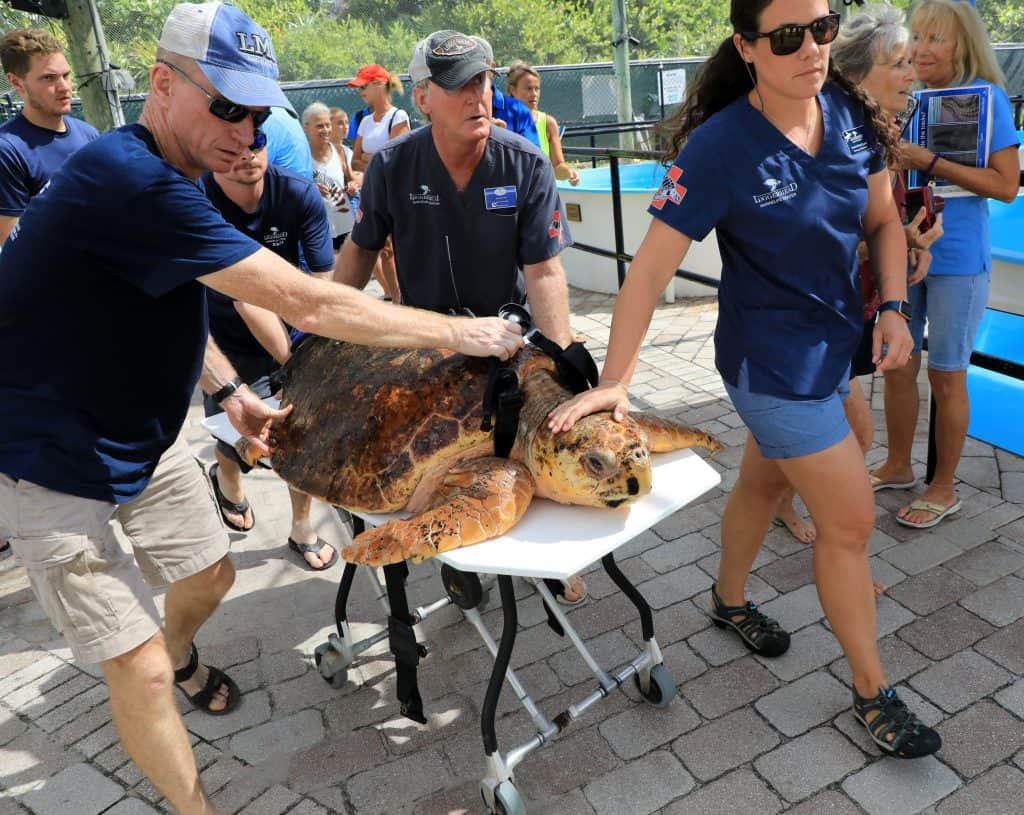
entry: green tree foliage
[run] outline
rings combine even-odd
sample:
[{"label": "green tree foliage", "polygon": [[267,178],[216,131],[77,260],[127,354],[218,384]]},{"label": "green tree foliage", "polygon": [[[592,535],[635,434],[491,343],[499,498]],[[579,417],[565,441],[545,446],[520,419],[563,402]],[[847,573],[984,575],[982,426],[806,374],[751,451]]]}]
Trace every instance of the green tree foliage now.
[{"label": "green tree foliage", "polygon": [[[349,77],[366,62],[378,62],[393,70],[405,72],[414,41],[435,29],[450,28],[484,35],[491,41],[499,64],[519,57],[536,65],[611,60],[611,0],[342,0],[234,0],[271,32],[280,61],[282,81],[292,81]],[[634,59],[707,55],[729,34],[729,0],[626,0],[630,31],[641,43],[630,52]],[[132,74],[138,91],[145,91],[161,24],[176,0],[97,0],[112,61]],[[1024,0],[977,0],[977,6],[994,42],[1024,42]],[[62,36],[59,24],[18,12],[0,3],[0,31],[27,25],[50,26]],[[907,8],[912,0],[892,0],[896,6]]]}]

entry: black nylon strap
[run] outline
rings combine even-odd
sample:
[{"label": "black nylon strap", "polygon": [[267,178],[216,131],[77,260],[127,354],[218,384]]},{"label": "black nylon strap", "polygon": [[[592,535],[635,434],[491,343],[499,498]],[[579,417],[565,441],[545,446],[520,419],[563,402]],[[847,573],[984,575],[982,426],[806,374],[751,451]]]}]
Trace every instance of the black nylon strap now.
[{"label": "black nylon strap", "polygon": [[406,596],[405,583],[409,569],[405,562],[384,567],[385,581],[391,614],[388,620],[389,646],[396,660],[397,694],[401,714],[421,724],[426,724],[422,701],[417,682],[417,668],[420,656],[426,654],[417,643]]}]

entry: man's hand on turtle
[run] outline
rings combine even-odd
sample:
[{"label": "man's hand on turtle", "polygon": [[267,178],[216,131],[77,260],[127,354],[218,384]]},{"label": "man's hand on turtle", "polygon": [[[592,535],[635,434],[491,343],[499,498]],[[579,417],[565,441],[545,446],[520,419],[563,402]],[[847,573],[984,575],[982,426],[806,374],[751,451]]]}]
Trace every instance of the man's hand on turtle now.
[{"label": "man's hand on turtle", "polygon": [[236,447],[250,464],[272,452],[268,442],[272,424],[285,418],[294,409],[292,405],[282,409],[271,408],[244,384],[220,404],[229,420],[242,437]]},{"label": "man's hand on turtle", "polygon": [[455,324],[455,341],[454,350],[470,356],[487,357],[494,356],[506,361],[524,345],[519,324],[497,317],[486,318],[459,318]]},{"label": "man's hand on turtle", "polygon": [[548,426],[555,434],[569,430],[578,421],[585,416],[602,411],[611,411],[614,420],[621,423],[629,413],[630,407],[627,389],[623,383],[613,380],[603,380],[595,388],[585,391],[562,403],[552,410],[548,416]]}]

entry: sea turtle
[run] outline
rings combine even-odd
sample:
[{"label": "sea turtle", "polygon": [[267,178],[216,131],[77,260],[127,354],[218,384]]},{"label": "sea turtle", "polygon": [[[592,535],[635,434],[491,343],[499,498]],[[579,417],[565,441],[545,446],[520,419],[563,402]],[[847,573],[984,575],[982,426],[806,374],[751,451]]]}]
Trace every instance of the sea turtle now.
[{"label": "sea turtle", "polygon": [[293,412],[274,432],[273,466],[289,484],[327,502],[361,512],[410,512],[408,520],[393,520],[361,533],[341,554],[347,561],[374,566],[416,560],[502,535],[520,519],[534,495],[569,504],[615,508],[647,494],[651,487],[650,453],[700,446],[714,452],[722,447],[710,434],[659,417],[635,413],[619,424],[606,412],[585,417],[567,432],[553,436],[545,422],[549,410],[572,394],[559,382],[553,361],[529,345],[512,360],[524,397],[515,444],[507,459],[494,456],[492,432],[480,429],[490,362],[447,351],[371,348],[315,337],[302,342],[286,366],[282,404],[294,404]]}]

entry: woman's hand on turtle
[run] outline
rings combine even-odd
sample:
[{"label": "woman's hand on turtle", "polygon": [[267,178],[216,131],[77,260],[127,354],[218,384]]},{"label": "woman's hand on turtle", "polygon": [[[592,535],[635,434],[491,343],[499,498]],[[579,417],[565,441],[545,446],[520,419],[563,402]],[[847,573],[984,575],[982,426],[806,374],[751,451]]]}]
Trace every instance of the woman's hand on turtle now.
[{"label": "woman's hand on turtle", "polygon": [[220,404],[233,427],[243,436],[238,447],[245,450],[245,458],[253,461],[272,452],[268,442],[272,423],[286,418],[293,409],[292,404],[282,409],[271,408],[250,389],[244,384]]},{"label": "woman's hand on turtle", "polygon": [[455,338],[453,349],[468,356],[487,357],[493,356],[505,360],[511,358],[524,344],[519,324],[498,317],[458,318],[454,320]]},{"label": "woman's hand on turtle", "polygon": [[548,416],[548,428],[555,433],[567,431],[580,419],[590,414],[602,411],[611,411],[615,421],[622,422],[629,413],[630,405],[626,387],[619,381],[603,381],[596,387],[583,392],[564,402],[552,410]]}]

